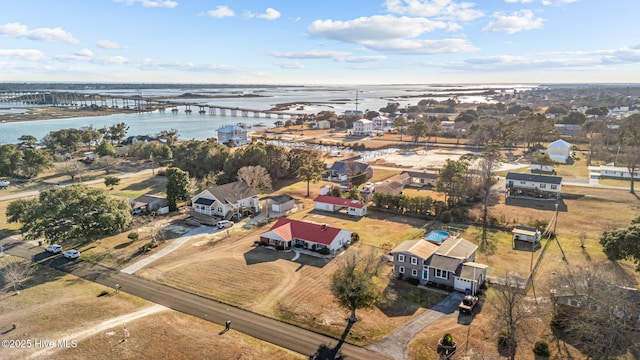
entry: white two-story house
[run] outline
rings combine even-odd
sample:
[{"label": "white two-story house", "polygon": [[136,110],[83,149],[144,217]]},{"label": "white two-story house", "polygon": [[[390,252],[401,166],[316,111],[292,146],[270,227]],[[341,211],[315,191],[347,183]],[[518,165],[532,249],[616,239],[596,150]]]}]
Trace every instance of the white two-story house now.
[{"label": "white two-story house", "polygon": [[509,172],[506,176],[506,197],[514,196],[529,197],[544,199],[558,199],[561,197],[562,181],[562,177],[541,175],[522,173],[517,173]]},{"label": "white two-story house", "polygon": [[372,121],[365,119],[358,119],[360,120],[356,120],[353,124],[353,135],[358,136],[372,136],[373,134],[374,129],[374,125]]},{"label": "white two-story house", "polygon": [[246,129],[239,126],[231,125],[227,125],[218,129],[217,130],[217,138],[219,143],[224,144],[230,147],[236,146],[240,146],[245,145],[249,143],[248,131]]}]

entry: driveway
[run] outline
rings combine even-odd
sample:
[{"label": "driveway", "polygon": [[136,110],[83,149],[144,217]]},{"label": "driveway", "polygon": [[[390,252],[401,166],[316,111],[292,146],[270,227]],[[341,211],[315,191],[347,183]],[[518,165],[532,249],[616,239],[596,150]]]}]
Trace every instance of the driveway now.
[{"label": "driveway", "polygon": [[218,229],[217,228],[206,226],[200,226],[189,231],[178,238],[171,241],[169,245],[163,249],[120,270],[122,272],[128,274],[132,274],[151,263],[159,259],[176,250],[184,244],[195,237],[207,234],[211,234]]},{"label": "driveway", "polygon": [[458,292],[451,292],[443,301],[432,308],[419,315],[400,327],[384,338],[365,347],[368,349],[397,360],[408,360],[409,358],[407,351],[409,341],[412,339],[425,328],[438,319],[444,316],[450,316],[456,313],[459,305],[465,295]]}]

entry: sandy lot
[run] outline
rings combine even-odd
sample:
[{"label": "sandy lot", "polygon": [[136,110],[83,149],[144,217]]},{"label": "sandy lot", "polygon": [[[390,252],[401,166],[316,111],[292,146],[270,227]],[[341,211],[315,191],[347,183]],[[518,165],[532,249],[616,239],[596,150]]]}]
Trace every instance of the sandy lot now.
[{"label": "sandy lot", "polygon": [[[415,170],[436,170],[442,168],[448,159],[453,160],[459,160],[462,155],[469,153],[468,151],[453,149],[435,149],[431,150],[401,151],[395,153],[383,155],[365,161],[369,163],[385,166],[393,166],[394,164],[398,167]],[[506,171],[528,166],[512,162],[514,163],[502,163],[496,171]]]}]

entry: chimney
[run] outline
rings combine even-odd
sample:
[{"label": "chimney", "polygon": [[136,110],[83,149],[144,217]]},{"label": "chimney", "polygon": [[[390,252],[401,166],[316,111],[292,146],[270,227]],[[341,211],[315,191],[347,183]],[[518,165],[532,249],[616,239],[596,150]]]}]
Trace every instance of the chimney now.
[{"label": "chimney", "polygon": [[327,226],[326,224],[321,224],[321,231],[325,231]]}]

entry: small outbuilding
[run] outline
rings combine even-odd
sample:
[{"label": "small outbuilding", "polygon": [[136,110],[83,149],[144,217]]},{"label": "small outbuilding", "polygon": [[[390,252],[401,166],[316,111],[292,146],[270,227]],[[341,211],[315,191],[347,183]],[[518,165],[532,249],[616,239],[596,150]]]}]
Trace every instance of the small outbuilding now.
[{"label": "small outbuilding", "polygon": [[168,205],[168,200],[162,197],[146,194],[131,200],[131,205],[133,210],[140,209],[140,211],[149,213],[152,212],[157,212],[161,214],[165,214],[169,212]]},{"label": "small outbuilding", "polygon": [[287,194],[282,194],[280,195],[271,196],[267,198],[271,205],[271,211],[280,213],[284,213],[292,209],[295,205],[295,199]]},{"label": "small outbuilding", "polygon": [[520,226],[516,226],[512,231],[513,239],[514,243],[517,239],[518,241],[535,242],[539,242],[541,238],[541,233],[538,229],[530,227]]},{"label": "small outbuilding", "polygon": [[547,147],[547,153],[550,159],[558,163],[565,164],[567,163],[570,157],[571,149],[571,144],[564,140],[560,139],[550,143]]},{"label": "small outbuilding", "polygon": [[318,195],[314,200],[314,209],[319,210],[333,212],[337,212],[345,210],[347,214],[357,216],[362,216],[366,215],[367,211],[367,206],[359,201],[324,195]]}]

